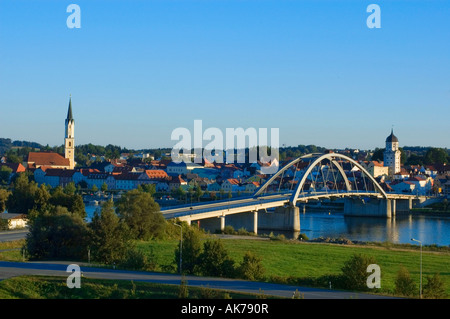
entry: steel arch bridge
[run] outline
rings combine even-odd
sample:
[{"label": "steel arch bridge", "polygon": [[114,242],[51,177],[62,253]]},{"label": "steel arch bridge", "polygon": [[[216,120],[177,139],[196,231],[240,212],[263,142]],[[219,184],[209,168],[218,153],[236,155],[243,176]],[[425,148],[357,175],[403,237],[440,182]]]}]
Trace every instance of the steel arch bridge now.
[{"label": "steel arch bridge", "polygon": [[[253,195],[254,198],[278,192],[286,194],[290,193],[289,201],[291,206],[295,206],[298,201],[306,201],[313,198],[355,196],[372,196],[385,199],[388,199],[388,195],[375,179],[363,166],[353,159],[345,155],[337,153],[314,153],[302,156],[293,160],[283,167],[260,187]],[[287,173],[293,174],[292,179],[287,176],[287,182],[290,186],[289,189],[282,183],[286,181],[284,177]],[[297,177],[296,175],[299,171],[302,173]]]}]

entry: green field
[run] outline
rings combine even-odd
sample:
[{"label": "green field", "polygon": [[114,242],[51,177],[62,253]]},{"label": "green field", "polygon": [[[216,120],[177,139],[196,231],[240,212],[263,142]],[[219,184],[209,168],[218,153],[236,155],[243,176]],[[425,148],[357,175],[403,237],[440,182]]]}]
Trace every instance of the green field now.
[{"label": "green field", "polygon": [[[420,252],[417,247],[397,248],[379,245],[366,245],[362,246],[319,243],[311,243],[295,241],[283,241],[248,239],[222,239],[222,240],[230,255],[237,262],[241,262],[245,252],[250,251],[261,257],[266,271],[265,276],[279,282],[292,283],[290,282],[307,283],[314,279],[329,275],[337,275],[341,273],[341,269],[346,261],[355,254],[362,254],[374,257],[381,269],[381,293],[391,294],[395,286],[394,282],[401,264],[407,269],[419,287],[420,271]],[[427,251],[423,250],[423,282],[425,283],[425,276],[439,273],[446,286],[447,295],[450,296],[450,251]],[[153,250],[159,264],[165,265],[174,264],[174,251],[179,242],[175,240],[160,242],[139,242],[139,248],[145,251]]]},{"label": "green field", "polygon": [[[420,275],[420,251],[417,246],[412,245],[402,246],[382,244],[374,245],[345,245],[322,243],[303,242],[287,240],[262,240],[252,237],[246,239],[221,239],[230,256],[234,259],[236,263],[240,263],[245,253],[249,250],[261,258],[265,271],[266,281],[303,285],[316,285],[328,287],[327,276],[340,274],[344,263],[355,254],[362,254],[374,257],[381,270],[381,288],[379,292],[383,294],[391,294],[395,286],[395,280],[401,265],[407,268],[418,287]],[[167,272],[176,272],[176,262],[174,258],[174,252],[179,243],[178,239],[159,241],[137,242],[138,248],[153,258],[157,265],[156,271]],[[423,284],[427,283],[425,277],[438,273],[444,282],[448,298],[450,298],[450,251],[444,248],[440,250],[424,247],[423,256]],[[21,249],[0,252],[0,260],[22,261]],[[7,243],[0,243],[0,250],[19,248],[23,245],[23,241]]]},{"label": "green field", "polygon": [[[84,278],[82,289],[68,289],[66,283],[66,277],[28,276],[22,276],[0,281],[0,299],[177,299],[179,294],[179,287],[174,285],[166,285],[153,283],[137,282],[122,280],[116,281]],[[266,297],[262,295],[250,294],[243,294],[225,291],[211,289],[206,287],[198,288],[189,287],[187,297],[191,299],[252,299]]]}]

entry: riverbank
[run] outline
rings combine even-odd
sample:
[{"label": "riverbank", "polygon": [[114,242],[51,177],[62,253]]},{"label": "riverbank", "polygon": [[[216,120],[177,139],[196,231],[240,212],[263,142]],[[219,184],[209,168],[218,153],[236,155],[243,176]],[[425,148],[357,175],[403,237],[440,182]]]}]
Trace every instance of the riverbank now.
[{"label": "riverbank", "polygon": [[[303,242],[296,240],[257,240],[252,238],[246,239],[227,239],[223,238],[222,241],[232,259],[236,262],[241,262],[246,252],[250,251],[261,258],[264,269],[266,281],[279,283],[303,285],[327,288],[329,284],[328,278],[336,278],[340,273],[346,261],[356,254],[361,254],[374,257],[382,272],[382,287],[379,293],[392,294],[395,287],[396,276],[401,267],[405,267],[410,273],[411,277],[418,286],[420,279],[420,250],[418,246],[373,244],[342,244],[322,242]],[[439,273],[446,286],[446,292],[450,297],[450,251],[446,249],[440,250],[431,250],[423,249],[423,278]],[[176,239],[171,241],[147,242],[138,243],[139,249],[146,253],[151,254],[161,269],[175,268],[176,264],[174,252],[180,243]]]}]

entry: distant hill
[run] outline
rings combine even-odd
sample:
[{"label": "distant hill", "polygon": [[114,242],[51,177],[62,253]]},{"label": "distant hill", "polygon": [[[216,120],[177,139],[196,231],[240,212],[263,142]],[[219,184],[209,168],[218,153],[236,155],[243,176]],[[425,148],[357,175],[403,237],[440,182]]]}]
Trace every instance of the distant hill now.
[{"label": "distant hill", "polygon": [[12,141],[11,139],[7,138],[0,138],[0,154],[4,154],[5,153],[9,150],[15,147],[23,147],[36,148],[40,149],[44,147],[40,144],[35,142],[23,141]]}]

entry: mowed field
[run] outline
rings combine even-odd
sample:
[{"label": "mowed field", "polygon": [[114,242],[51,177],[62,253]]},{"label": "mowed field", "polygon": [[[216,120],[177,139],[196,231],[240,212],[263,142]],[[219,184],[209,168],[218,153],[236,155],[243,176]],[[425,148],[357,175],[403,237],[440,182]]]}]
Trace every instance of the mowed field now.
[{"label": "mowed field", "polygon": [[[313,243],[294,241],[263,240],[253,239],[221,239],[229,254],[237,263],[242,261],[244,254],[249,250],[261,258],[265,269],[265,277],[270,278],[276,278],[281,281],[288,278],[313,279],[329,275],[339,275],[345,262],[355,254],[361,254],[374,257],[381,270],[381,293],[389,293],[393,291],[397,274],[401,266],[405,267],[419,288],[420,274],[420,250],[416,246],[401,248],[379,245],[345,245],[321,243]],[[445,283],[448,296],[450,298],[450,251],[428,251],[424,249],[422,262],[423,268],[423,283],[426,283],[425,276],[431,276],[438,273]],[[174,255],[175,248],[179,245],[179,241],[173,240],[169,241],[139,242],[138,247],[145,251],[152,251],[158,264],[164,265],[175,264]]]}]

